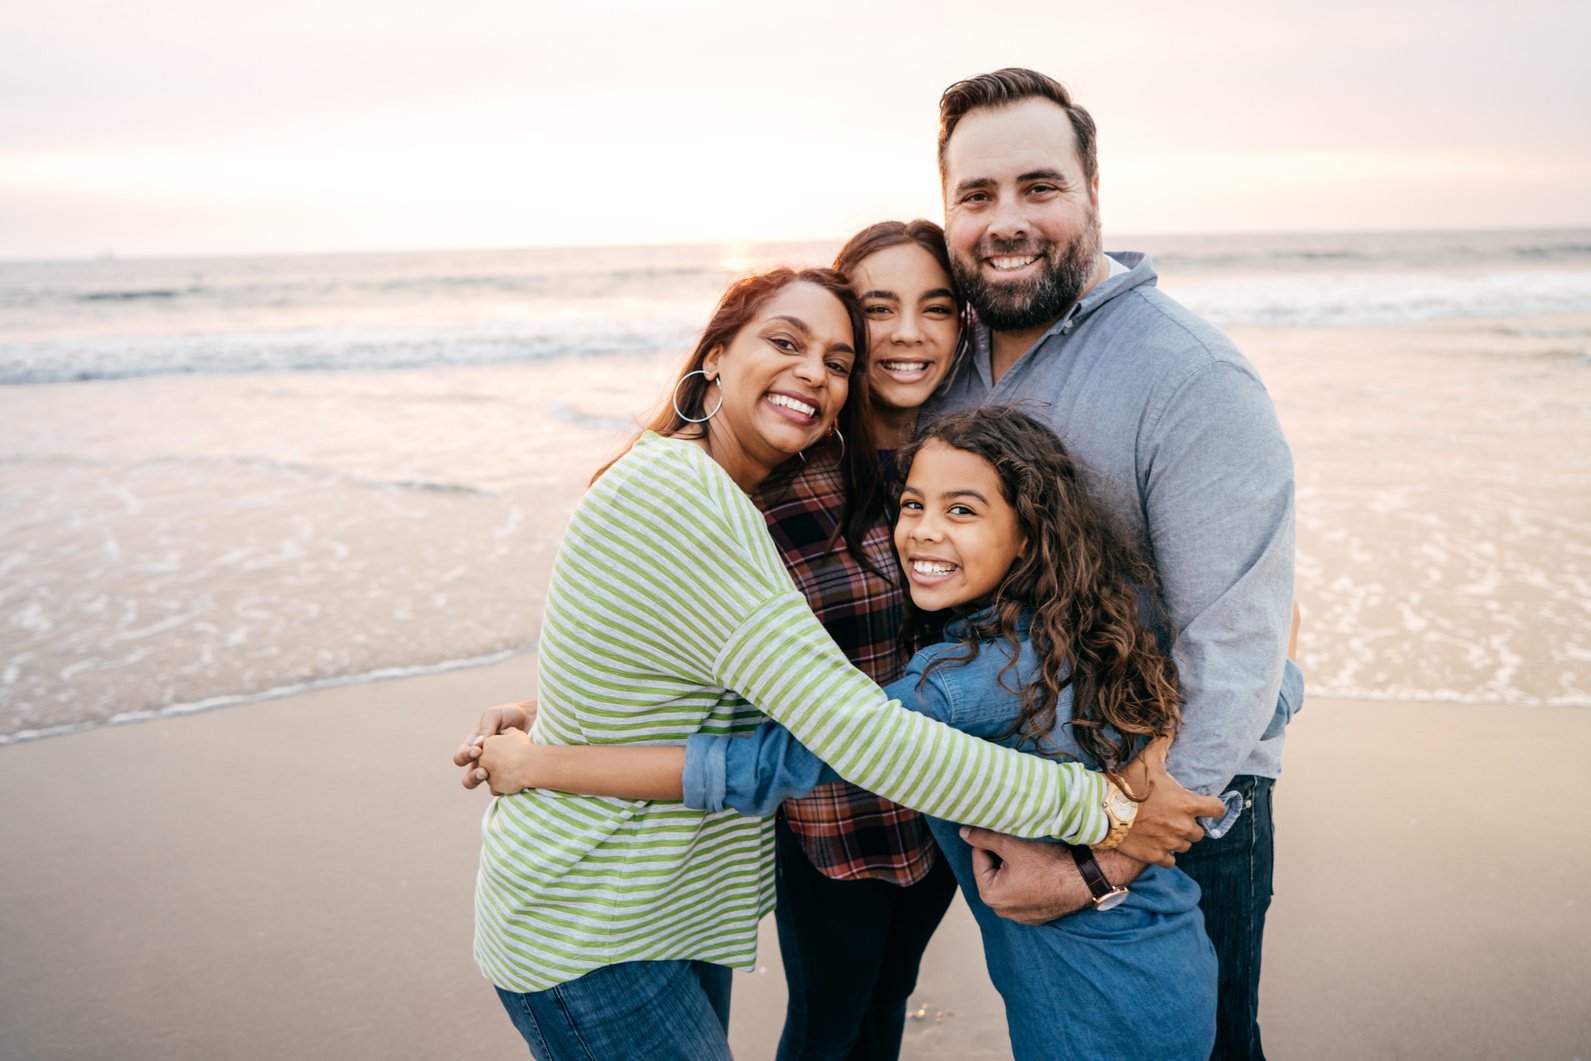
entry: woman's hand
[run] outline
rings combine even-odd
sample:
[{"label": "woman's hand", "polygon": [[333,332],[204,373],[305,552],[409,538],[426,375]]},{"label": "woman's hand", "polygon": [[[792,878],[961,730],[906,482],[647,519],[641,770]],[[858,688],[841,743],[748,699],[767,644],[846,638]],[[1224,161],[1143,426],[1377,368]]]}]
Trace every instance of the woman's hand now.
[{"label": "woman's hand", "polygon": [[538,700],[533,698],[522,702],[493,706],[483,712],[476,725],[453,755],[453,765],[465,768],[462,784],[467,789],[473,789],[487,778],[487,771],[478,768],[476,764],[481,755],[481,748],[486,739],[514,728],[527,733],[536,718]]},{"label": "woman's hand", "polygon": [[1174,855],[1187,850],[1205,834],[1195,819],[1201,816],[1220,818],[1225,812],[1224,804],[1217,797],[1201,796],[1186,789],[1166,770],[1165,762],[1171,743],[1170,737],[1159,737],[1149,743],[1138,757],[1120,773],[1131,795],[1142,799],[1132,827],[1118,849],[1129,857],[1167,867],[1174,866]]}]

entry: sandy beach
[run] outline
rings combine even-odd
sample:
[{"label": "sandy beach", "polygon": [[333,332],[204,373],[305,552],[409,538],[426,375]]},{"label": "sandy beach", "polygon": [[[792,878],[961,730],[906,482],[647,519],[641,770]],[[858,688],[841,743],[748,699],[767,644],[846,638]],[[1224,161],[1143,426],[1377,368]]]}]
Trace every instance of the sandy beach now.
[{"label": "sandy beach", "polygon": [[[0,470],[0,914],[0,1059],[490,1058],[523,1056],[523,1046],[471,961],[472,895],[485,795],[461,790],[448,756],[481,707],[534,692],[534,643],[548,566],[584,482],[660,392],[677,357],[641,354],[426,368],[170,375],[0,387],[5,446]],[[1276,897],[1268,924],[1261,1018],[1269,1055],[1286,1058],[1591,1058],[1591,822],[1581,811],[1591,720],[1591,316],[1569,314],[1334,328],[1246,325],[1229,329],[1266,379],[1293,447],[1298,475],[1298,586],[1310,699],[1293,726],[1279,789]],[[930,947],[908,1026],[905,1058],[1006,1057],[1004,1022],[970,918],[958,903]],[[736,976],[732,1044],[742,1061],[773,1057],[785,992],[770,920],[756,971]]]},{"label": "sandy beach", "polygon": [[[324,691],[194,716],[110,728],[4,749],[0,781],[0,847],[6,854],[0,905],[0,1057],[23,1059],[485,1058],[522,1056],[524,1049],[470,960],[472,884],[483,795],[457,789],[447,757],[467,708],[520,694],[533,680],[532,658],[491,667]],[[1581,810],[1591,715],[1579,709],[1317,701],[1299,717],[1278,797],[1278,879],[1268,935],[1262,1017],[1268,1050],[1275,1058],[1576,1058],[1591,1055],[1591,825]],[[1002,1010],[981,968],[976,932],[960,901],[928,952],[905,1044],[905,1058],[1006,1057]],[[784,993],[770,921],[756,972],[736,975],[732,1043],[741,1061],[772,1058]]]}]

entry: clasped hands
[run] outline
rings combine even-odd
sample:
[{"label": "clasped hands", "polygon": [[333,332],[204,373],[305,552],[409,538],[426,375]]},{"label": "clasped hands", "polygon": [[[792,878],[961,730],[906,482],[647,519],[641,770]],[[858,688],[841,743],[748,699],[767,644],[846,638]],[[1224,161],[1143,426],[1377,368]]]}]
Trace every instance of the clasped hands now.
[{"label": "clasped hands", "polygon": [[518,762],[527,740],[527,734],[536,717],[537,700],[530,700],[494,706],[483,711],[476,725],[453,755],[453,765],[463,768],[462,785],[467,789],[473,789],[484,783],[494,795],[507,795],[533,786],[516,782],[513,766]]}]

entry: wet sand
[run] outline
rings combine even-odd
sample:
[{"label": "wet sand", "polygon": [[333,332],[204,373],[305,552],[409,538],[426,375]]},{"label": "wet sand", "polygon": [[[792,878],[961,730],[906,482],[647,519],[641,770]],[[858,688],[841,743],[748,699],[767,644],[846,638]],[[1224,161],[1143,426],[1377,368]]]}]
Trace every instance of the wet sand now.
[{"label": "wet sand", "polygon": [[[0,1057],[22,1059],[470,1058],[523,1056],[522,1045],[470,960],[471,899],[483,795],[457,789],[448,755],[477,706],[525,695],[535,684],[532,657],[495,666],[321,691],[189,717],[108,728],[0,749],[0,851]],[[1581,808],[1591,714],[1579,709],[1313,701],[1296,721],[1277,805],[1279,839],[1277,893],[1268,932],[1262,1014],[1268,1052],[1276,1058],[1591,1057],[1591,824]],[[996,1058],[1008,1053],[999,1004],[983,973],[975,929],[959,902],[930,949],[907,1030],[906,1058]],[[758,972],[736,976],[732,1042],[741,1061],[771,1058],[783,1009],[783,985],[769,918]]]}]

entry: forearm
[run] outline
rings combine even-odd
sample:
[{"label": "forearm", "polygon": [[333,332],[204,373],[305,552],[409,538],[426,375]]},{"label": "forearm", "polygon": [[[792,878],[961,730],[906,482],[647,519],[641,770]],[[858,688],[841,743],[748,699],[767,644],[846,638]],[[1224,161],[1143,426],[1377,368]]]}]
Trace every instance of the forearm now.
[{"label": "forearm", "polygon": [[[1096,859],[1105,875],[1113,884],[1122,885],[1131,883],[1148,867],[1148,863],[1135,859],[1116,850],[1094,852]],[[1081,884],[1081,877],[1078,873],[1078,880]],[[1076,872],[1075,863],[1072,868]]]},{"label": "forearm", "polygon": [[[1021,919],[1033,923],[1040,923],[1092,907],[1093,896],[1074,859],[1066,848],[1060,847],[1053,856],[1048,879],[1037,882],[1042,894]],[[1130,885],[1147,868],[1148,863],[1134,859],[1115,850],[1095,852],[1095,858],[1107,880],[1113,885]]]},{"label": "forearm", "polygon": [[679,801],[682,796],[682,778],[685,750],[679,746],[569,746],[555,748],[556,778],[547,787],[559,790],[594,795],[661,801]]},{"label": "forearm", "polygon": [[1291,457],[1268,397],[1256,379],[1229,367],[1200,373],[1187,384],[1154,430],[1157,453],[1145,490],[1147,522],[1184,698],[1183,723],[1171,756],[1171,773],[1195,791],[1216,793],[1242,768],[1274,714],[1292,618],[1294,555],[1294,487]]},{"label": "forearm", "polygon": [[1276,615],[1281,621],[1273,628],[1208,614],[1180,638],[1174,653],[1185,699],[1180,729],[1170,755],[1169,770],[1192,790],[1208,794],[1219,793],[1241,769],[1274,720],[1285,662],[1286,630],[1285,607],[1266,607],[1276,601],[1251,600],[1241,609],[1251,617]]},{"label": "forearm", "polygon": [[494,792],[537,788],[588,795],[640,800],[679,801],[682,797],[682,774],[685,757],[683,746],[547,745],[527,741],[508,758],[503,768],[491,772]]}]

